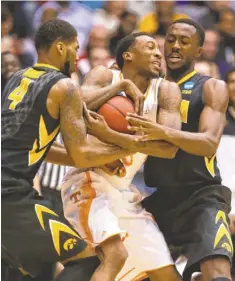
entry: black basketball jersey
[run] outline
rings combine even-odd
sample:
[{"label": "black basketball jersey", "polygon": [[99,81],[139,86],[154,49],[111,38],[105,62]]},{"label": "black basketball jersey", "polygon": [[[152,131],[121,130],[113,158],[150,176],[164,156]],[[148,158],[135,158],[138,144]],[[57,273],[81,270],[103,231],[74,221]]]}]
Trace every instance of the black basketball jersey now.
[{"label": "black basketball jersey", "polygon": [[[173,189],[178,190],[183,187],[196,186],[203,186],[213,184],[221,184],[221,178],[216,162],[216,157],[215,155],[209,159],[206,157],[198,156],[187,153],[179,149],[174,159],[165,159],[154,157],[148,157],[144,169],[144,176],[146,184],[151,187],[156,187],[162,189]],[[190,132],[198,132],[199,122],[200,116],[204,106],[202,98],[202,91],[204,83],[211,77],[201,75],[194,71],[187,75],[178,82],[182,95],[181,110],[182,130]]]},{"label": "black basketball jersey", "polygon": [[53,85],[61,79],[66,78],[58,69],[52,66],[43,64],[36,64],[35,66],[19,71],[11,77],[6,86],[2,96],[2,111],[1,115],[2,137],[1,141],[2,151],[2,188],[13,187],[18,186],[22,180],[32,185],[32,181],[48,151],[60,128],[59,124],[59,120],[54,119],[47,110],[46,102],[49,92]]}]

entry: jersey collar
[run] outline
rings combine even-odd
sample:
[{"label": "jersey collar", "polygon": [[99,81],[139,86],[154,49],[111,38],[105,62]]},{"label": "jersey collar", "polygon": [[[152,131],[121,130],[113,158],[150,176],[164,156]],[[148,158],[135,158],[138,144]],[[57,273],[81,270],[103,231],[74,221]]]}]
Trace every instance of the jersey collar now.
[{"label": "jersey collar", "polygon": [[[189,73],[180,79],[177,83],[179,85],[183,83],[192,77],[197,73],[199,72],[197,70],[193,70],[193,71]],[[166,74],[164,77],[164,80],[166,80]]]},{"label": "jersey collar", "polygon": [[48,68],[53,69],[58,71],[60,70],[56,67],[49,64],[39,63],[37,63],[33,66],[35,67],[44,68]]}]

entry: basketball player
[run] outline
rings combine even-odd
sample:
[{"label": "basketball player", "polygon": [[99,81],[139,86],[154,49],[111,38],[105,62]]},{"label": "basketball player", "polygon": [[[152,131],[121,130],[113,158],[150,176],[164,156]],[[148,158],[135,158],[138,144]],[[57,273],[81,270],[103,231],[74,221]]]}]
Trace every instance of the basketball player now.
[{"label": "basketball player", "polygon": [[165,57],[167,65],[167,71],[166,80],[175,81],[180,87],[183,100],[181,104],[182,126],[182,131],[163,127],[149,120],[145,120],[140,117],[133,117],[128,118],[134,132],[143,132],[147,135],[139,138],[143,141],[156,140],[164,140],[180,148],[174,159],[168,160],[150,156],[145,163],[144,175],[146,184],[151,187],[157,187],[157,190],[143,201],[143,206],[153,214],[169,245],[175,246],[188,260],[183,276],[185,281],[189,281],[193,272],[200,270],[204,281],[231,281],[230,271],[233,246],[229,231],[228,214],[230,210],[231,193],[229,189],[221,184],[221,178],[216,162],[216,152],[225,124],[225,114],[228,103],[228,94],[225,82],[210,77],[198,74],[194,69],[195,60],[200,57],[205,34],[203,28],[197,23],[189,19],[184,19],[174,22],[168,29],[165,44]]},{"label": "basketball player", "polygon": [[[131,184],[133,178],[144,162],[147,154],[167,158],[173,158],[177,150],[175,146],[165,142],[151,141],[145,144],[135,142],[135,135],[124,135],[116,141],[114,131],[113,136],[108,142],[114,141],[121,146],[133,147],[140,152],[121,160],[126,170],[125,177],[110,176],[101,169],[97,168],[89,169],[85,171],[73,170],[69,172],[62,185],[62,197],[65,215],[84,238],[92,242],[102,259],[103,266],[106,270],[102,280],[108,275],[112,276],[112,281],[118,272],[117,280],[127,281],[134,280],[142,280],[148,276],[152,281],[161,280],[176,281],[181,279],[176,270],[163,237],[151,217],[137,202],[141,200],[141,196]],[[176,129],[180,129],[180,114],[179,109],[181,100],[179,89],[175,83],[168,82],[158,77],[161,65],[161,55],[156,41],[145,33],[137,33],[127,36],[121,40],[117,50],[117,61],[121,71],[116,71],[101,67],[94,68],[85,79],[83,87],[103,87],[124,79],[129,79],[136,84],[145,95],[144,110],[144,115],[161,124]],[[121,272],[116,263],[117,253],[109,251],[108,255],[103,254],[103,244],[108,239],[119,235],[124,239],[124,243],[129,255]],[[98,138],[103,139],[103,135],[97,133]]]},{"label": "basketball player", "polygon": [[[85,167],[104,164],[128,155],[130,152],[119,147],[97,142],[94,146],[86,141],[86,128],[83,117],[83,111],[87,119],[86,123],[90,126],[90,121],[99,130],[103,131],[106,136],[110,139],[110,130],[105,122],[101,119],[94,119],[83,106],[80,88],[68,77],[74,70],[79,46],[76,31],[69,23],[59,20],[51,20],[42,25],[36,34],[35,43],[38,54],[38,63],[32,67],[17,72],[11,77],[6,86],[2,98],[2,236],[3,258],[14,267],[34,277],[50,264],[60,260],[66,267],[57,280],[89,280],[92,274],[99,263],[96,257],[85,259],[91,253],[90,249],[77,232],[70,227],[66,220],[55,212],[52,201],[47,200],[39,195],[32,187],[35,174],[44,158],[58,164]],[[131,81],[126,80],[110,86],[108,90],[114,95],[123,90],[127,90],[137,97],[141,93]],[[49,151],[51,144],[60,130],[68,153],[60,148]],[[68,262],[82,258],[77,266]],[[98,280],[95,273],[91,280]],[[121,239],[118,244],[122,247]]]}]

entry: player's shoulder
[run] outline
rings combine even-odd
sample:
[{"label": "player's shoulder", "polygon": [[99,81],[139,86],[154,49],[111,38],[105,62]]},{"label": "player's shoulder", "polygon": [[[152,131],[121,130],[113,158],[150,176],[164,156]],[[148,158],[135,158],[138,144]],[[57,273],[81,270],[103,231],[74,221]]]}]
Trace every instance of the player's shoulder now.
[{"label": "player's shoulder", "polygon": [[71,96],[74,92],[78,90],[78,86],[71,78],[67,77],[65,77],[56,82],[52,87],[49,93],[49,98],[56,102],[60,102],[65,98]]},{"label": "player's shoulder", "polygon": [[178,87],[177,83],[171,81],[165,80],[167,79],[162,79],[161,83],[160,84],[159,88],[163,90],[170,90],[179,89],[179,85]]},{"label": "player's shoulder", "polygon": [[172,97],[174,96],[179,98],[180,100],[181,98],[181,94],[179,86],[178,87],[177,83],[163,79],[160,84],[159,87],[159,96],[161,97],[165,97],[169,96]]},{"label": "player's shoulder", "polygon": [[211,77],[208,77],[210,78],[206,81],[205,82],[204,86],[207,87],[214,87],[218,86],[222,87],[226,87],[226,84],[224,80],[223,82],[223,80]]},{"label": "player's shoulder", "polygon": [[102,66],[100,65],[93,68],[86,76],[84,80],[83,86],[91,84],[94,85],[99,85],[102,87],[112,84],[113,74],[112,70],[104,66]]}]

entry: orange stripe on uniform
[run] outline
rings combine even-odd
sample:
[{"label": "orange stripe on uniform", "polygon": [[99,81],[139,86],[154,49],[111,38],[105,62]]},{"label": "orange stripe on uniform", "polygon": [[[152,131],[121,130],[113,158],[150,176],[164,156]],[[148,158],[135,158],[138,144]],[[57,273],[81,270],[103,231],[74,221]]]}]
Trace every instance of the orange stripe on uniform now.
[{"label": "orange stripe on uniform", "polygon": [[86,199],[81,200],[78,204],[80,216],[80,222],[83,228],[86,235],[86,239],[87,239],[91,242],[93,242],[92,236],[90,230],[88,223],[89,215],[92,202],[96,195],[95,189],[93,188],[91,184],[92,184],[91,177],[89,171],[86,172],[87,181],[89,181],[86,184],[82,185],[80,189],[81,191],[81,196],[84,195]]}]

